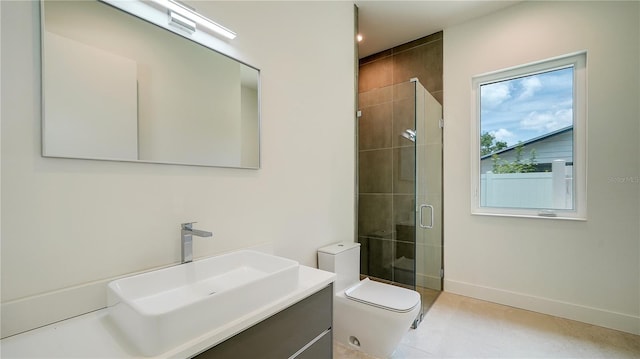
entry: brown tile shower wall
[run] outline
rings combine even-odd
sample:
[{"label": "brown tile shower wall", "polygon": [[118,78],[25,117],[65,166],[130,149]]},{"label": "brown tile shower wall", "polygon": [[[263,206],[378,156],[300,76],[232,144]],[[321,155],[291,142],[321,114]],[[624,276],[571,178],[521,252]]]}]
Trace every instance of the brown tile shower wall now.
[{"label": "brown tile shower wall", "polygon": [[417,77],[424,87],[442,104],[443,79],[443,33],[439,32],[364,58],[359,60],[359,77],[358,92],[362,93],[370,90],[408,81],[412,78]]},{"label": "brown tile shower wall", "polygon": [[[398,135],[406,128],[413,128],[414,107],[412,85],[408,82],[412,78],[418,78],[422,85],[442,104],[443,40],[442,31],[361,59],[359,65],[359,108],[362,112],[358,128],[358,174],[359,178],[358,205],[358,240],[361,244],[361,273],[410,285],[414,283],[414,274],[392,269],[391,262],[400,258],[415,259],[415,186],[412,168],[407,168],[408,164],[414,163],[414,150],[410,143]],[[404,85],[390,87],[397,84]]]}]

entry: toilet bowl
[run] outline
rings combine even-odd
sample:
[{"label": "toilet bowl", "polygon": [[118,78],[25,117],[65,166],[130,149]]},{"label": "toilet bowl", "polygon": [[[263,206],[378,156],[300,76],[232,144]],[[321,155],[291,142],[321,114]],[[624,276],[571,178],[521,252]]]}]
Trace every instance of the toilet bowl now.
[{"label": "toilet bowl", "polygon": [[360,243],[345,242],[331,245],[318,250],[318,265],[320,269],[336,273],[336,281],[334,285],[334,303],[333,336],[334,340],[354,349],[379,358],[387,358],[391,356],[403,336],[408,330],[421,311],[421,302],[419,293],[412,290],[372,281],[367,278],[359,281],[359,273]]}]

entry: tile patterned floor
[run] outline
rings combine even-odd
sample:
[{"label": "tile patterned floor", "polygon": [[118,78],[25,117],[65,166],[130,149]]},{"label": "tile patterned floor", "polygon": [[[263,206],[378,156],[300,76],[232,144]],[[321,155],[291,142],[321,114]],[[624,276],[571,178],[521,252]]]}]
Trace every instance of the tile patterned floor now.
[{"label": "tile patterned floor", "polygon": [[[409,330],[394,354],[392,359],[450,358],[602,358],[623,359],[640,358],[640,336],[630,334],[587,324],[447,293],[442,293],[425,316],[424,320],[417,330]],[[365,354],[336,343],[334,347],[334,359],[376,359]]]}]

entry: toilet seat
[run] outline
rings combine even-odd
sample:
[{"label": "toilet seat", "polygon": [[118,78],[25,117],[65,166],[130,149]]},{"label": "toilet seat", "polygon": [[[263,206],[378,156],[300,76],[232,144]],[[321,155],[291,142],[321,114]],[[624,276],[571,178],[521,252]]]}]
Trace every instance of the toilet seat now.
[{"label": "toilet seat", "polygon": [[411,311],[417,305],[420,303],[420,295],[415,291],[378,282],[372,281],[367,277],[360,282],[344,291],[346,297],[352,300],[391,311],[403,313]]}]

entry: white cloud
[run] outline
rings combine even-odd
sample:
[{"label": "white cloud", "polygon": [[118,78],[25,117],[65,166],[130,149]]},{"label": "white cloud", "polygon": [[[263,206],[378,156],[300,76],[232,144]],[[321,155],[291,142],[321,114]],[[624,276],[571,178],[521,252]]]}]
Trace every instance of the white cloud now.
[{"label": "white cloud", "polygon": [[528,130],[532,130],[543,133],[550,132],[569,126],[573,123],[572,109],[561,109],[554,112],[550,111],[540,112],[535,111],[530,113],[520,121],[521,128]]},{"label": "white cloud", "polygon": [[526,99],[532,97],[537,91],[543,87],[540,79],[536,76],[531,76],[533,77],[528,77],[521,80],[521,84],[523,89],[522,93],[517,97],[520,99]]},{"label": "white cloud", "polygon": [[490,134],[494,136],[496,141],[503,141],[509,143],[514,139],[515,134],[503,128],[501,128],[495,131],[491,131]]},{"label": "white cloud", "polygon": [[481,102],[483,107],[493,108],[499,105],[503,102],[511,97],[511,90],[509,84],[503,82],[493,83],[494,84],[483,85],[481,88]]}]

